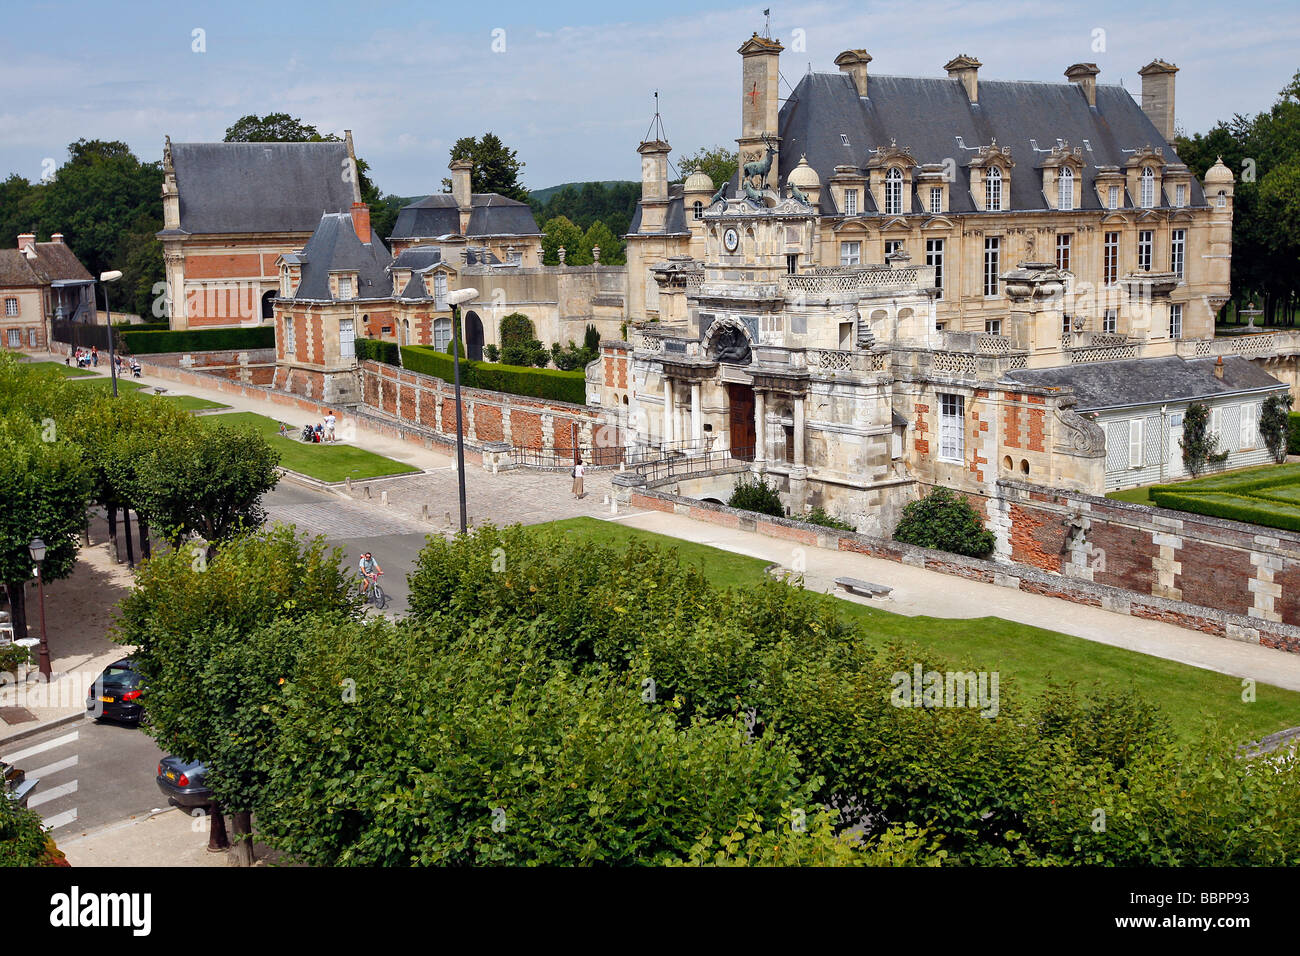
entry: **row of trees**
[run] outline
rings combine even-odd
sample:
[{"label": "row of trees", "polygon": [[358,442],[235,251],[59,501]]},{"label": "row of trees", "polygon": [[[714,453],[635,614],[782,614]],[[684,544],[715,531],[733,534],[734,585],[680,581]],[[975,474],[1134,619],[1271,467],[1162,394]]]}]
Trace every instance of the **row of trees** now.
[{"label": "row of trees", "polygon": [[625,232],[617,236],[601,221],[596,220],[585,231],[566,217],[560,216],[546,221],[543,227],[542,248],[544,265],[559,265],[559,249],[565,249],[565,264],[570,265],[592,265],[595,260],[594,249],[599,248],[601,264],[618,265],[626,263],[626,241],[621,237]]},{"label": "row of trees", "polygon": [[[588,324],[585,331],[583,345],[579,346],[571,339],[566,348],[555,342],[548,351],[535,336],[535,328],[531,320],[523,313],[515,312],[503,317],[499,324],[499,346],[492,344],[484,346],[485,358],[491,362],[500,362],[508,365],[545,367],[553,361],[557,369],[567,371],[585,367],[599,355],[599,334],[594,325]],[[454,341],[449,348],[455,347]]]},{"label": "row of trees", "polygon": [[1262,309],[1264,323],[1295,325],[1300,300],[1300,202],[1300,72],[1296,74],[1271,109],[1252,116],[1237,114],[1230,120],[1220,122],[1206,133],[1175,137],[1177,153],[1199,179],[1220,158],[1235,174],[1232,279],[1234,313],[1240,311],[1253,301]]},{"label": "row of trees", "polygon": [[1063,685],[1035,695],[1002,680],[995,714],[898,688],[900,674],[975,670],[904,647],[884,647],[839,617],[832,599],[775,581],[724,591],[671,554],[640,545],[618,550],[537,529],[486,527],[450,542],[431,537],[411,577],[411,617],[399,623],[361,619],[337,555],[282,528],[240,540],[222,550],[202,575],[182,551],[150,560],[121,616],[119,639],[139,646],[147,707],[177,754],[206,760],[218,799],[270,845],[312,865],[651,864],[1012,865],[1276,865],[1294,863],[1300,840],[1300,765],[1240,761],[1233,736],[1209,731],[1191,748],[1179,743],[1162,714],[1135,694],[1084,693]]}]

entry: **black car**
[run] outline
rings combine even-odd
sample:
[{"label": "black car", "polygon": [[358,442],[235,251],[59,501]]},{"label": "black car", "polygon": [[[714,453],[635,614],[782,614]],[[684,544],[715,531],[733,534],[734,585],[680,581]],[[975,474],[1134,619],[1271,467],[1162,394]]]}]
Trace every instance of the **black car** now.
[{"label": "black car", "polygon": [[164,756],[158,767],[156,782],[169,803],[188,811],[197,808],[205,808],[213,801],[212,791],[205,785],[206,767],[202,761],[185,761],[173,755]]},{"label": "black car", "polygon": [[129,657],[110,664],[90,687],[86,704],[88,717],[95,719],[103,718],[137,726],[143,716],[144,710],[140,702],[143,680]]}]

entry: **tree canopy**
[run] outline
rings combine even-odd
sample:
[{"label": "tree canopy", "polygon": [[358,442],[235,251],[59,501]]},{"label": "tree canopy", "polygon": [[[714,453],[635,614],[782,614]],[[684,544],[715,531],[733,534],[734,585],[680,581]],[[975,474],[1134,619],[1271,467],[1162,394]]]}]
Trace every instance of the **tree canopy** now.
[{"label": "tree canopy", "polygon": [[700,147],[694,154],[680,158],[677,165],[682,176],[673,182],[683,183],[686,177],[697,170],[705,173],[712,181],[715,189],[730,181],[737,171],[739,160],[737,151],[723,146]]},{"label": "tree canopy", "polygon": [[[517,151],[509,148],[493,132],[487,132],[480,138],[469,136],[458,139],[450,150],[450,161],[467,160],[473,164],[471,175],[471,191],[475,193],[494,192],[511,199],[526,202],[529,194],[518,179],[525,164],[517,158]],[[443,178],[444,191],[450,191],[452,183],[450,178]]]}]

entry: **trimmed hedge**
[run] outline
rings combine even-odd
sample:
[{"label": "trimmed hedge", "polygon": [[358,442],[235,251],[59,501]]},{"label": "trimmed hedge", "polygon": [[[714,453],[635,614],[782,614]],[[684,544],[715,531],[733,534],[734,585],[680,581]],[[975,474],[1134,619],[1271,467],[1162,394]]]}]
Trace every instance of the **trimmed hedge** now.
[{"label": "trimmed hedge", "polygon": [[166,321],[161,321],[157,322],[138,323],[118,322],[113,323],[114,328],[120,331],[165,331],[170,330],[170,324]]},{"label": "trimmed hedge", "polygon": [[1287,453],[1290,455],[1300,455],[1300,413],[1293,412],[1288,414]]},{"label": "trimmed hedge", "polygon": [[151,330],[118,332],[119,340],[129,352],[137,355],[182,352],[221,351],[240,351],[275,347],[275,329],[272,325],[244,328],[228,328],[173,331]]},{"label": "trimmed hedge", "polygon": [[[586,401],[585,370],[577,370],[568,372],[480,362],[461,359],[461,386],[584,405]],[[449,382],[454,381],[454,364],[451,356],[426,346],[405,346],[400,349],[403,367],[411,371],[427,374]]]},{"label": "trimmed hedge", "polygon": [[1255,498],[1250,498],[1218,492],[1210,494],[1194,495],[1161,489],[1151,489],[1150,496],[1157,506],[1206,516],[1222,518],[1287,530],[1300,532],[1300,508]]},{"label": "trimmed hedge", "polygon": [[395,366],[399,365],[399,346],[394,342],[369,338],[355,339],[355,355],[358,360],[372,360]]}]

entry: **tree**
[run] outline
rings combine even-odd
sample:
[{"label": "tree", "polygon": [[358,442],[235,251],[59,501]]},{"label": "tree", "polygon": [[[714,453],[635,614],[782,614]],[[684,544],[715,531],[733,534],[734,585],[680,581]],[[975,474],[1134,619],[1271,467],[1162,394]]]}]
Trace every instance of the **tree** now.
[{"label": "tree", "polygon": [[137,461],[129,497],[150,522],[177,547],[188,536],[199,535],[207,544],[210,559],[221,543],[249,529],[258,527],[266,520],[260,498],[277,485],[279,453],[251,427],[231,427],[216,420],[175,430],[159,437],[150,450]]},{"label": "tree", "polygon": [[[544,265],[559,265],[558,249],[564,248],[566,252],[566,263],[574,265],[585,264],[578,261],[583,255],[582,248],[584,233],[576,224],[565,217],[561,216],[548,220],[543,227],[542,248]],[[589,257],[589,248],[586,253]]]},{"label": "tree", "polygon": [[[493,133],[487,132],[479,140],[472,136],[459,138],[450,150],[450,161],[468,160],[474,165],[471,174],[471,191],[475,193],[496,193],[508,198],[523,202],[528,200],[528,192],[519,181],[519,176],[525,164],[518,160],[516,150],[510,149]],[[450,191],[452,186],[450,178],[443,178],[444,191]]]},{"label": "tree", "polygon": [[582,239],[581,247],[584,264],[594,262],[594,248],[600,248],[600,264],[613,265],[621,265],[626,263],[624,244],[621,240],[617,239],[604,223],[597,220],[588,229]]},{"label": "tree", "polygon": [[1276,463],[1284,462],[1288,453],[1290,410],[1292,403],[1292,397],[1288,394],[1270,396],[1263,404],[1259,425],[1259,432]]},{"label": "tree", "polygon": [[786,512],[776,487],[768,484],[766,476],[761,474],[757,478],[743,473],[738,478],[727,503],[730,507],[783,518]]},{"label": "tree", "polygon": [[677,164],[682,176],[674,182],[684,182],[685,178],[697,170],[705,173],[712,181],[715,189],[730,181],[738,169],[738,151],[721,146],[715,146],[711,148],[700,147],[694,154],[681,158]]},{"label": "tree", "polygon": [[138,572],[135,588],[122,603],[114,639],[137,648],[132,655],[145,680],[144,703],[152,717],[148,731],[169,753],[206,762],[218,809],[232,815],[237,863],[252,863],[251,823],[271,765],[279,760],[270,711],[283,698],[283,687],[296,673],[296,658],[311,636],[332,621],[353,616],[359,605],[356,587],[342,568],[342,551],[326,549],[323,538],[300,542],[292,527],[280,526],[232,540],[208,563],[200,551],[184,547],[151,559]]},{"label": "tree", "polygon": [[979,558],[987,557],[994,550],[996,539],[986,528],[969,499],[942,486],[936,486],[927,496],[906,506],[901,519],[894,532],[894,539],[914,545]]},{"label": "tree", "polygon": [[1184,466],[1194,476],[1198,476],[1207,464],[1220,464],[1228,459],[1229,450],[1218,450],[1219,435],[1209,431],[1210,410],[1206,404],[1199,402],[1192,402],[1184,414],[1182,436],[1179,440]]}]

